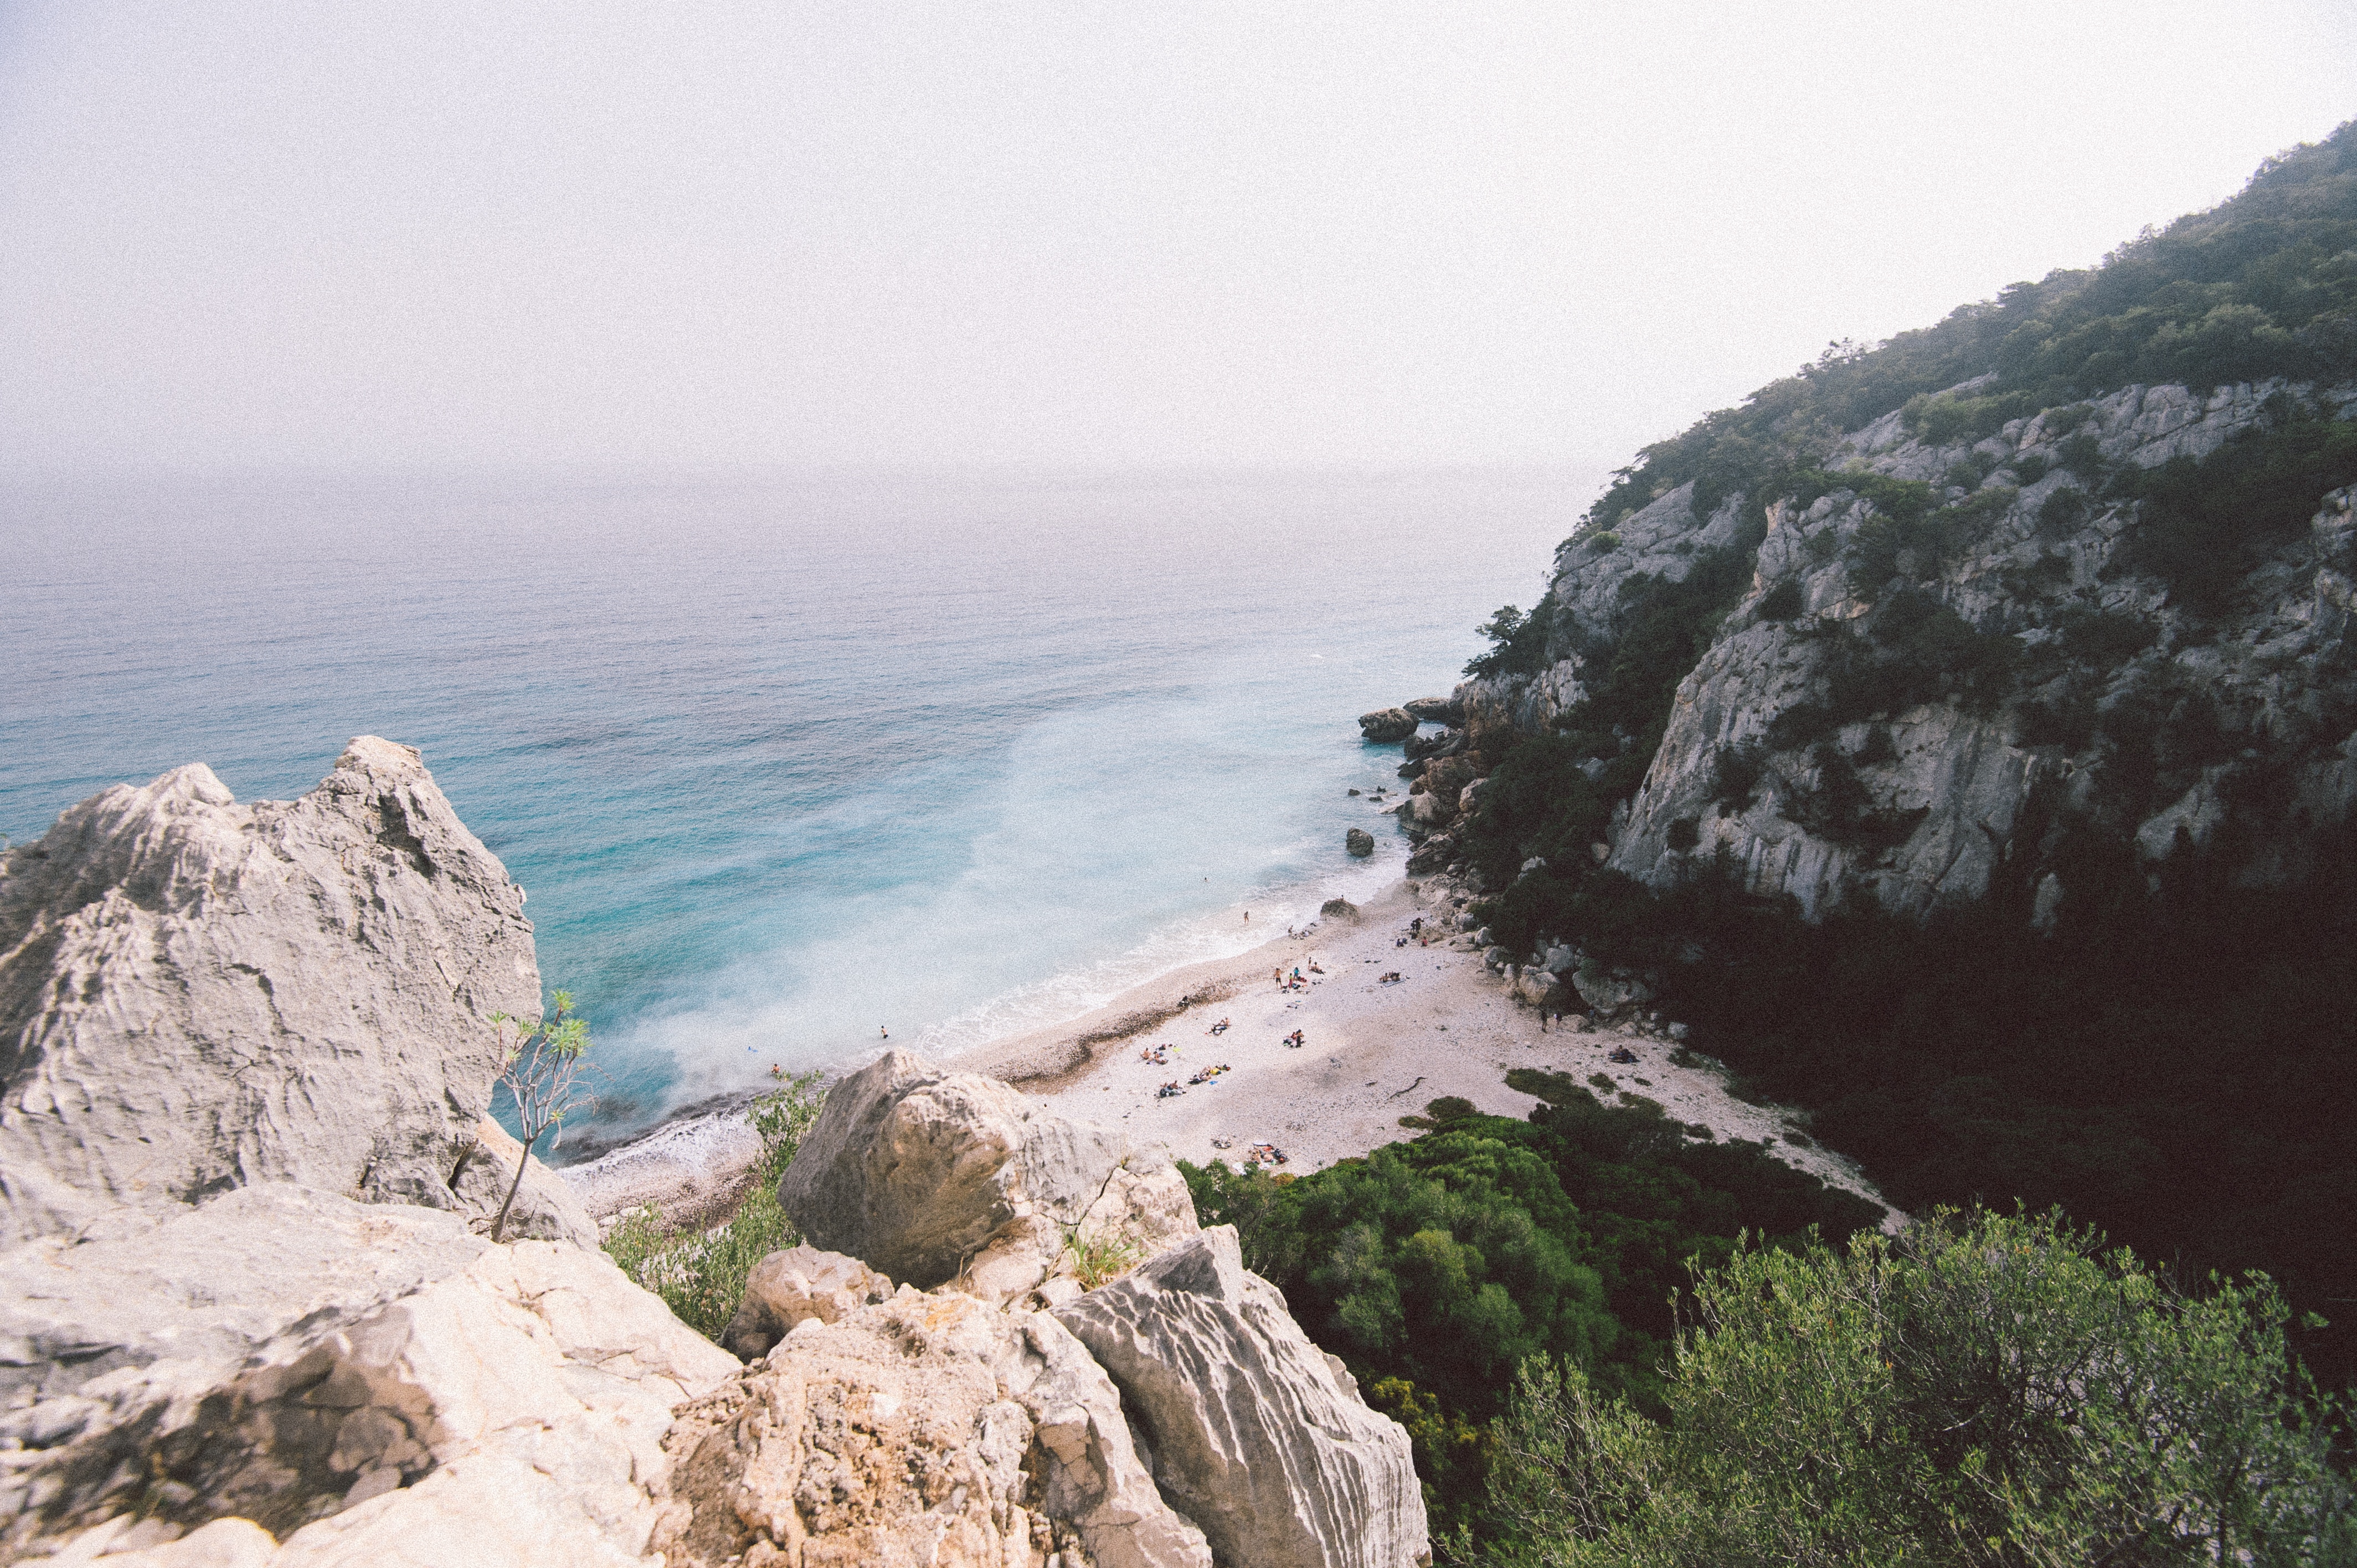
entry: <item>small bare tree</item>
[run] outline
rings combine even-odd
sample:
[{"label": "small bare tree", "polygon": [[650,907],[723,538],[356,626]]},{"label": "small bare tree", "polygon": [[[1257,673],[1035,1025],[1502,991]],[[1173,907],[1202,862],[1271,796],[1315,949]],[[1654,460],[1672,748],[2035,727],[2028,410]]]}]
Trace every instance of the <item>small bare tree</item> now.
[{"label": "small bare tree", "polygon": [[559,1130],[567,1112],[590,1099],[579,1083],[589,1043],[586,1021],[571,1015],[572,998],[562,989],[552,993],[553,1012],[529,1022],[495,1013],[491,1020],[503,1046],[503,1063],[497,1080],[510,1090],[518,1112],[522,1144],[518,1171],[490,1231],[490,1239],[498,1243],[537,1140],[553,1128]]}]

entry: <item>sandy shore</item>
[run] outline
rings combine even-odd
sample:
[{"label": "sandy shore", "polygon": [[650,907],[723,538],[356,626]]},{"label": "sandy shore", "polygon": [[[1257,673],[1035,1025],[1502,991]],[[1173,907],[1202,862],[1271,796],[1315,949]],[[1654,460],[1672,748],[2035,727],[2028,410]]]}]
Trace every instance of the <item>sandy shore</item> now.
[{"label": "sandy shore", "polygon": [[[1460,1096],[1486,1112],[1522,1119],[1539,1102],[1504,1084],[1512,1067],[1610,1076],[1621,1092],[1656,1101],[1674,1120],[1708,1126],[1718,1139],[1766,1140],[1778,1158],[1881,1204],[1886,1202],[1848,1159],[1789,1139],[1803,1130],[1796,1112],[1734,1099],[1718,1069],[1674,1065],[1669,1040],[1613,1026],[1578,1033],[1513,1001],[1466,936],[1428,946],[1398,943],[1419,915],[1430,925],[1455,912],[1447,883],[1407,879],[1351,919],[1324,919],[1306,936],[1282,937],[1238,958],[1194,966],[1134,990],[1099,1012],[1059,1028],[1002,1041],[957,1059],[959,1067],[991,1072],[1039,1095],[1064,1114],[1120,1128],[1196,1163],[1243,1160],[1253,1144],[1275,1144],[1289,1156],[1285,1169],[1306,1173],[1412,1134],[1397,1120],[1441,1096]],[[1299,966],[1307,990],[1283,991],[1271,973]],[[1167,1067],[1140,1059],[1148,1047],[1172,1046]],[[1203,1067],[1231,1069],[1208,1084],[1185,1085]],[[1617,1046],[1638,1057],[1633,1066],[1607,1060]],[[1165,1100],[1157,1090],[1175,1079],[1185,1092]],[[1307,1042],[1297,1049],[1283,1043],[1297,1029]],[[1208,1030],[1224,1017],[1231,1027],[1215,1036]]]},{"label": "sandy shore", "polygon": [[[1002,1077],[1071,1117],[1126,1131],[1141,1147],[1159,1145],[1191,1162],[1242,1161],[1254,1144],[1274,1144],[1287,1155],[1286,1171],[1308,1172],[1409,1135],[1397,1120],[1441,1096],[1459,1096],[1490,1113],[1523,1118],[1538,1101],[1505,1086],[1504,1072],[1517,1066],[1610,1077],[1622,1093],[1657,1101],[1674,1120],[1708,1126],[1717,1138],[1766,1141],[1778,1158],[1879,1203],[1885,1202],[1848,1159],[1790,1139],[1803,1128],[1795,1112],[1736,1100],[1714,1068],[1675,1066],[1670,1041],[1626,1028],[1577,1032],[1515,1003],[1463,936],[1428,946],[1401,940],[1419,915],[1430,925],[1456,913],[1446,882],[1405,879],[1351,918],[1329,918],[1235,957],[1192,965],[1136,987],[1084,1018],[980,1047],[944,1064]],[[563,1171],[600,1217],[652,1201],[678,1224],[701,1220],[739,1184],[755,1150],[740,1110],[680,1120],[596,1161]],[[1302,990],[1281,990],[1271,972],[1298,969],[1309,983]],[[1205,1084],[1185,1083],[1203,1068],[1230,1069]],[[1140,1059],[1155,1046],[1169,1046],[1167,1066]],[[1607,1061],[1616,1046],[1635,1053],[1632,1066]],[[1161,1099],[1159,1087],[1175,1079],[1184,1092]],[[1299,1030],[1304,1047],[1284,1043]]]}]

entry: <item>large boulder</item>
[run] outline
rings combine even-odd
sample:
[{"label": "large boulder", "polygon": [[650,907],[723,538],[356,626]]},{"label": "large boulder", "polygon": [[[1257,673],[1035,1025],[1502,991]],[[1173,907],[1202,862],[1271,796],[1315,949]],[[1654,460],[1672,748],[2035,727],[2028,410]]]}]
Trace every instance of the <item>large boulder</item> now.
[{"label": "large boulder", "polygon": [[856,1260],[804,1244],[766,1255],[750,1271],[741,1305],[721,1337],[724,1347],[745,1359],[758,1359],[802,1321],[814,1318],[825,1324],[838,1321],[861,1306],[883,1301],[894,1294],[891,1282]]},{"label": "large boulder", "polygon": [[[185,766],[140,787],[116,786],[66,811],[42,838],[0,856],[0,1246],[71,1230],[120,1204],[164,1209],[265,1180],[479,1216],[496,1211],[516,1166],[484,1122],[501,1054],[490,1015],[535,1015],[541,990],[522,890],[458,819],[414,750],[366,736],[353,740],[320,785],[296,801],[239,804],[207,767]],[[510,1224],[518,1233],[595,1244],[595,1226],[562,1183],[534,1165]]]},{"label": "large boulder", "polygon": [[1362,740],[1373,743],[1387,743],[1400,741],[1415,734],[1419,725],[1418,720],[1403,709],[1394,707],[1378,710],[1361,715],[1358,721],[1362,733]]},{"label": "large boulder", "polygon": [[779,1185],[780,1207],[815,1246],[854,1256],[892,1278],[926,1289],[955,1281],[959,1289],[994,1303],[1021,1297],[1066,1267],[1072,1240],[1122,1242],[1146,1255],[1198,1230],[1192,1201],[1179,1172],[1160,1151],[1134,1147],[1124,1134],[1060,1117],[1003,1082],[982,1075],[948,1073],[913,1054],[895,1050],[834,1086]]},{"label": "large boulder", "polygon": [[210,1540],[272,1567],[423,1568],[457,1563],[621,1564],[639,1561],[668,1494],[663,1437],[674,1405],[724,1380],[737,1361],[689,1330],[600,1253],[554,1242],[490,1245],[458,1215],[404,1205],[372,1205],[285,1184],[256,1184],[192,1208],[119,1208],[71,1238],[44,1237],[0,1254],[0,1556],[12,1560],[78,1539],[123,1553],[230,1518],[253,1526],[213,1530]]},{"label": "large boulder", "polygon": [[1345,844],[1347,853],[1355,857],[1371,856],[1375,847],[1375,841],[1372,834],[1361,829],[1353,827],[1346,831]]},{"label": "large boulder", "polygon": [[1465,706],[1458,697],[1422,697],[1411,700],[1403,705],[1406,712],[1421,722],[1436,722],[1453,725],[1462,724]]},{"label": "large boulder", "polygon": [[1445,869],[1458,852],[1458,846],[1454,837],[1444,833],[1426,839],[1407,859],[1405,869],[1412,875],[1426,875]]},{"label": "large boulder", "polygon": [[1601,1015],[1609,1016],[1629,1008],[1641,1006],[1653,1000],[1655,993],[1643,980],[1627,970],[1606,970],[1591,962],[1582,962],[1573,973],[1572,983],[1578,995]]},{"label": "large boulder", "polygon": [[1465,787],[1486,774],[1485,757],[1477,753],[1461,753],[1434,759],[1428,766],[1421,780],[1424,791],[1441,797],[1453,807]]},{"label": "large boulder", "polygon": [[1125,1276],[1060,1308],[1055,1314],[1110,1374],[1147,1444],[1161,1492],[1207,1535],[1218,1563],[1259,1568],[1403,1568],[1430,1561],[1426,1516],[1406,1431],[1364,1404],[1347,1371],[1307,1339],[1275,1287],[1243,1269],[1233,1227],[1206,1230]]},{"label": "large boulder", "polygon": [[1453,754],[1465,748],[1467,739],[1461,731],[1444,730],[1429,736],[1420,734],[1409,736],[1403,743],[1403,755],[1405,759],[1411,761]]},{"label": "large boulder", "polygon": [[811,1317],[730,1382],[683,1407],[665,1444],[677,1466],[673,1489],[687,1506],[672,1516],[652,1544],[674,1568],[812,1568],[837,1564],[953,1568],[1088,1561],[1098,1568],[1211,1568],[1203,1534],[1167,1505],[1135,1447],[1116,1389],[1074,1337],[1046,1314],[997,1310],[955,1291],[925,1296],[906,1286],[891,1301],[856,1309],[832,1322]]}]

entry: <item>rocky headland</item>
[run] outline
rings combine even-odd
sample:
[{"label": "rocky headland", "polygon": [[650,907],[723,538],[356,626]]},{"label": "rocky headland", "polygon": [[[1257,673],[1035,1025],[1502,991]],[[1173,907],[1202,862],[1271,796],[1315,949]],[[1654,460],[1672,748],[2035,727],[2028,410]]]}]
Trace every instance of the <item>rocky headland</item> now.
[{"label": "rocky headland", "polygon": [[596,1248],[596,1226],[570,1187],[533,1162],[507,1240],[486,1234],[522,1151],[488,1118],[500,1050],[492,1014],[537,1015],[540,984],[522,891],[457,819],[413,750],[362,736],[302,800],[239,805],[201,766],[93,797],[0,863],[0,987],[6,1073],[0,1127],[8,1295],[0,1307],[0,1560],[161,1568],[489,1563],[1145,1565],[1404,1568],[1430,1559],[1408,1439],[1295,1324],[1280,1294],[1243,1267],[1232,1230],[1200,1230],[1184,1182],[1155,1145],[1058,1114],[1003,1082],[892,1053],[837,1084],[780,1186],[785,1211],[812,1240],[756,1267],[724,1348],[691,1330]]}]

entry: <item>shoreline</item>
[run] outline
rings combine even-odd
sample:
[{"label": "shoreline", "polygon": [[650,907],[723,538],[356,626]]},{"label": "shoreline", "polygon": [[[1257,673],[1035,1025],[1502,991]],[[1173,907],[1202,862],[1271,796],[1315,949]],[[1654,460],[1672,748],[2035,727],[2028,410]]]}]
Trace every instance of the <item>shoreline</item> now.
[{"label": "shoreline", "polygon": [[[1415,1134],[1397,1121],[1448,1095],[1469,1100],[1482,1112],[1522,1119],[1540,1101],[1505,1085],[1506,1070],[1522,1067],[1611,1079],[1598,1097],[1652,1100],[1674,1121],[1708,1127],[1717,1139],[1762,1142],[1781,1161],[1882,1205],[1887,1230],[1904,1220],[1851,1161],[1806,1139],[1802,1112],[1736,1100],[1718,1064],[1690,1055],[1635,1020],[1577,1031],[1565,1021],[1545,1028],[1453,923],[1465,896],[1444,877],[1400,877],[1351,916],[1329,917],[1229,957],[1194,962],[1138,983],[1082,1016],[937,1058],[945,1069],[996,1076],[1071,1118],[1112,1128],[1193,1163],[1242,1162],[1254,1144],[1275,1144],[1287,1155],[1281,1170],[1304,1174]],[[732,1107],[701,1101],[593,1160],[559,1170],[601,1221],[650,1202],[675,1227],[705,1227],[728,1213],[759,1146],[742,1112],[758,1090]],[[1451,929],[1427,946],[1404,937],[1416,918]],[[1305,985],[1281,991],[1270,972],[1299,966]],[[1635,1064],[1610,1064],[1616,1047],[1635,1054]],[[1200,1084],[1187,1081],[1208,1067],[1228,1069]],[[1168,1046],[1164,1062],[1141,1059],[1155,1046]]]}]

